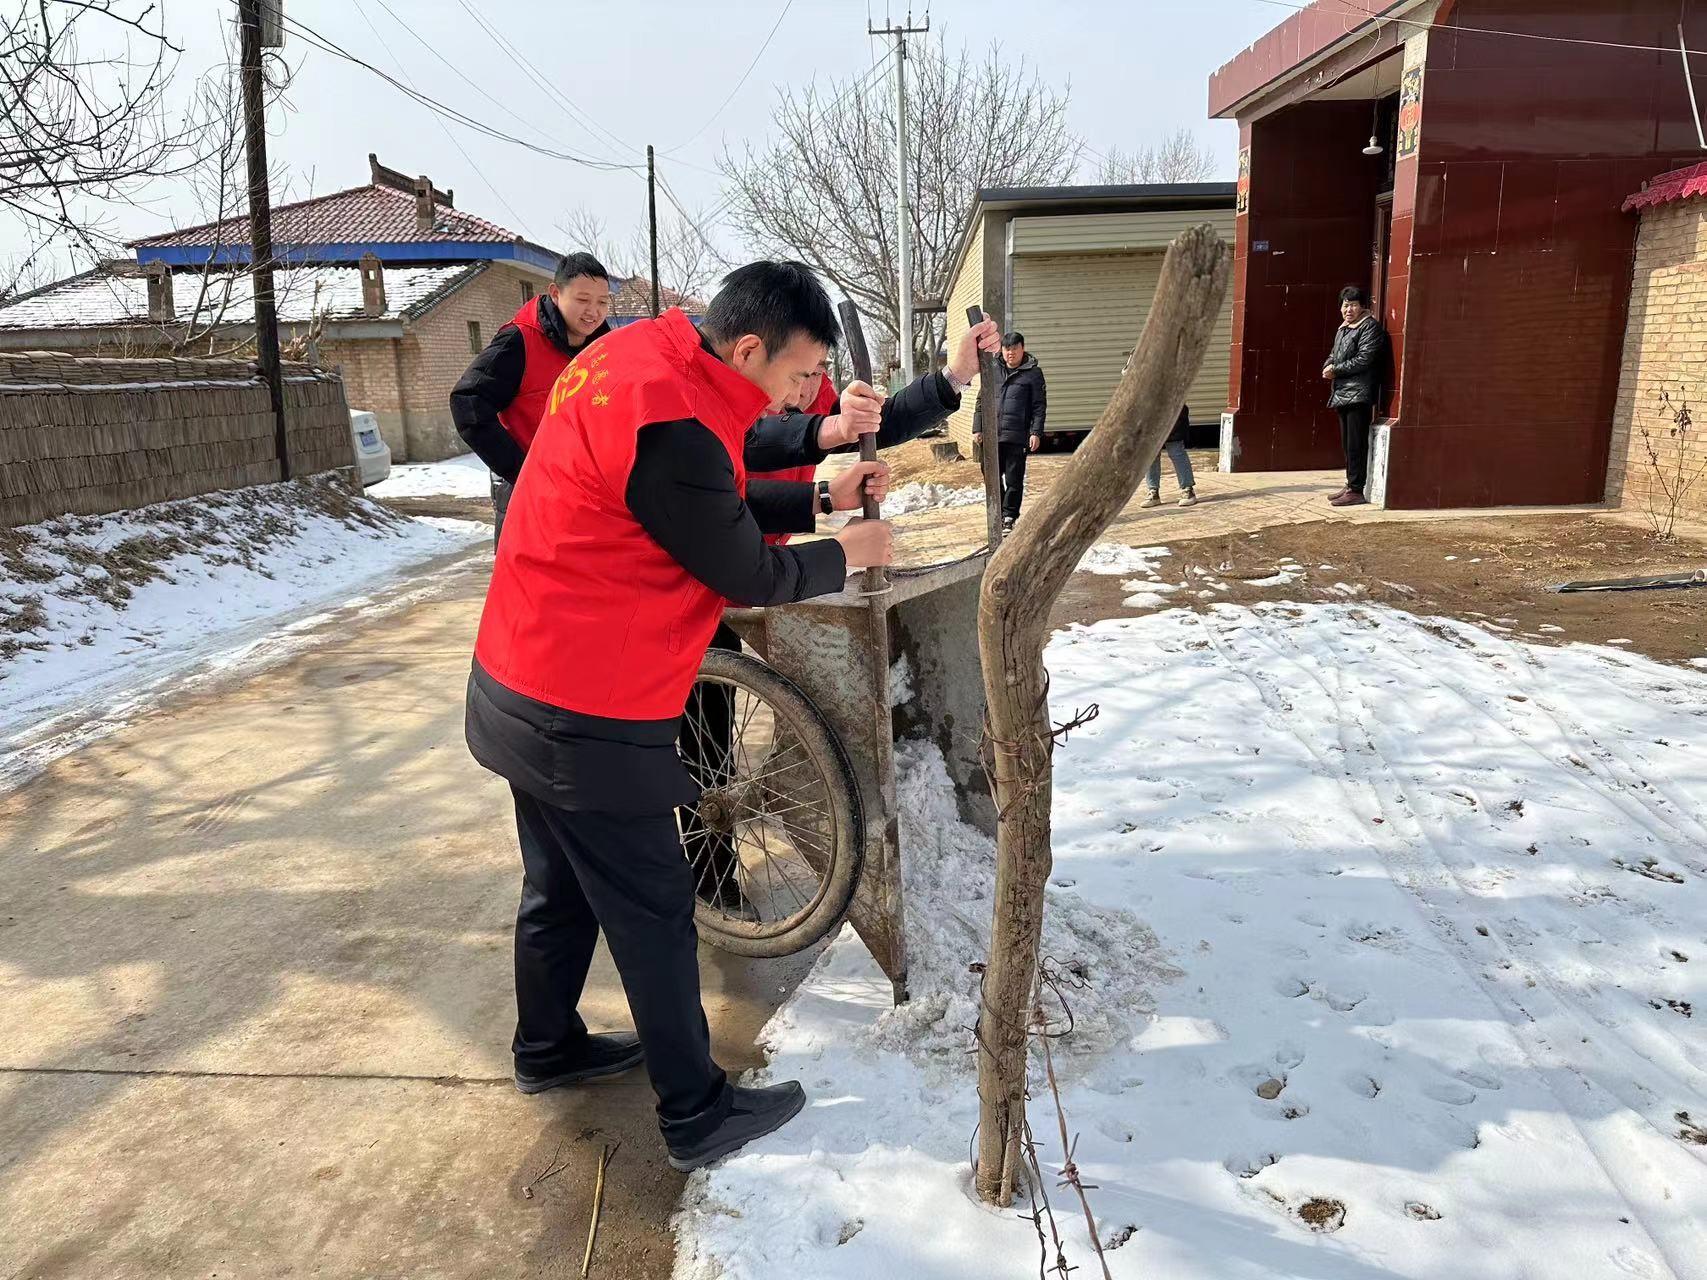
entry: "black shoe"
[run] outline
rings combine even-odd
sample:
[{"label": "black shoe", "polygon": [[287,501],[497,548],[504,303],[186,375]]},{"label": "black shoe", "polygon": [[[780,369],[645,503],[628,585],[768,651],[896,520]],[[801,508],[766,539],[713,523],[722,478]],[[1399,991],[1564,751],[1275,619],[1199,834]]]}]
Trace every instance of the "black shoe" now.
[{"label": "black shoe", "polygon": [[807,1097],[798,1081],[790,1081],[763,1088],[732,1087],[733,1101],[727,1117],[701,1140],[690,1144],[669,1146],[669,1164],[677,1171],[686,1172],[705,1166],[782,1127],[802,1110]]},{"label": "black shoe", "polygon": [[517,1068],[514,1073],[515,1087],[524,1094],[536,1094],[550,1089],[579,1083],[629,1070],[643,1062],[644,1052],[638,1037],[632,1034],[589,1035],[577,1065],[565,1071],[542,1075],[532,1075]]}]

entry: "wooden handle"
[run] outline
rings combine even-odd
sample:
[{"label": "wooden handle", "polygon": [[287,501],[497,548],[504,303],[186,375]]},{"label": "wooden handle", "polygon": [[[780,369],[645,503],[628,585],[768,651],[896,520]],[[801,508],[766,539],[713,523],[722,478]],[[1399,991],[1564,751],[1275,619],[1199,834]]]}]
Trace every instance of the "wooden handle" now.
[{"label": "wooden handle", "polygon": [[[979,357],[981,375],[980,400],[975,406],[975,431],[982,437],[982,472],[986,493],[987,543],[992,553],[1000,545],[1003,535],[1000,507],[1000,475],[997,454],[997,430],[994,422],[999,373],[995,355],[980,350]],[[969,306],[966,312],[969,326],[975,327],[986,319],[978,306]]]},{"label": "wooden handle", "polygon": [[[838,304],[838,310],[850,361],[856,379],[871,384],[873,376],[872,364],[857,307],[850,301],[845,300]],[[876,461],[877,452],[875,432],[859,435],[859,455],[862,461]],[[868,494],[863,499],[863,516],[868,519],[880,519],[880,503]],[[880,575],[880,569],[868,572]]]}]

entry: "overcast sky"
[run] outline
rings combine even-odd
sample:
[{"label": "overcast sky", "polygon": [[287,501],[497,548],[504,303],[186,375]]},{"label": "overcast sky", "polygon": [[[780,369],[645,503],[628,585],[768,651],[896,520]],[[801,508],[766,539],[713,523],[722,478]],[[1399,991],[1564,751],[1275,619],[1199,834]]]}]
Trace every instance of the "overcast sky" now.
[{"label": "overcast sky", "polygon": [[[622,142],[591,131],[546,94],[477,24],[461,0],[286,0],[286,12],[339,45],[472,116],[562,150],[642,164],[647,141],[659,147],[661,170],[690,208],[712,206],[722,185],[712,168],[723,146],[766,135],[778,85],[862,73],[884,50],[866,36],[867,0],[793,0],[760,64],[709,128],[692,137],[735,84],[783,10],[784,0],[710,4],[702,0],[466,0],[499,27],[585,114]],[[1000,39],[1010,56],[1027,56],[1050,85],[1071,88],[1070,125],[1092,148],[1134,150],[1188,125],[1217,156],[1220,179],[1234,177],[1236,133],[1232,123],[1205,119],[1208,74],[1287,15],[1266,0],[931,0],[929,39],[957,47]],[[284,52],[300,70],[289,94],[291,108],[271,119],[272,155],[292,170],[297,195],[366,183],[368,151],[405,173],[428,173],[440,188],[454,188],[457,205],[558,249],[557,223],[566,210],[585,203],[620,236],[645,216],[643,175],[594,170],[536,155],[437,118],[370,73],[292,39]],[[185,81],[222,59],[221,28],[235,14],[234,0],[167,0],[167,27],[185,49],[179,72]],[[121,232],[141,236],[194,220],[194,204],[183,191],[161,182],[148,208],[118,211]],[[0,225],[0,258],[21,248],[16,228]],[[886,156],[850,158],[848,163],[890,163]],[[884,19],[884,0],[871,0],[872,15]]]}]

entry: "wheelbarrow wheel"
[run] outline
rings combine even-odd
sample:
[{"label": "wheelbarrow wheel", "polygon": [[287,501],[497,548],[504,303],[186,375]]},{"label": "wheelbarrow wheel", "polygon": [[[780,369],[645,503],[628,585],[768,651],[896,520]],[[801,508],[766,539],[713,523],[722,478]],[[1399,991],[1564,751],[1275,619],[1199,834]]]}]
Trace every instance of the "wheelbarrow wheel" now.
[{"label": "wheelbarrow wheel", "polygon": [[684,718],[679,750],[704,792],[697,807],[677,809],[685,851],[696,875],[696,922],[706,942],[746,957],[778,957],[802,951],[842,922],[858,882],[864,851],[863,817],[856,780],[842,744],[822,714],[797,686],[758,659],[715,648],[706,654]]}]

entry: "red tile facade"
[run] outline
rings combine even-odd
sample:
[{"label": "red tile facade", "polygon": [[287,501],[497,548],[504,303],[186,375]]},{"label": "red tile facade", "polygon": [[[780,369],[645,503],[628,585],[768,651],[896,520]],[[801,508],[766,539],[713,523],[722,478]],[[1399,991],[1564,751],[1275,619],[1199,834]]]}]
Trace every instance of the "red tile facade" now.
[{"label": "red tile facade", "polygon": [[[1384,315],[1393,338],[1395,371],[1386,501],[1399,508],[1595,502],[1603,497],[1637,225],[1619,206],[1648,178],[1699,157],[1676,37],[1680,0],[1457,0],[1428,32],[1419,153],[1397,166]],[[1370,194],[1362,190],[1358,133],[1367,131],[1369,103],[1306,102],[1240,123],[1252,151],[1251,212],[1240,220],[1238,343],[1233,389],[1241,470],[1332,465],[1338,454],[1316,371],[1334,320],[1332,294],[1342,282],[1367,278]],[[1681,16],[1695,46],[1707,45],[1707,0],[1683,0]],[[1249,53],[1218,74],[1218,81],[1259,86],[1275,79],[1266,63],[1238,69]],[[1491,33],[1522,32],[1602,42],[1589,46]],[[1692,59],[1698,89],[1707,91],[1707,56]],[[1271,252],[1285,242],[1290,262],[1277,269]],[[1269,261],[1246,245],[1267,239]]]}]

